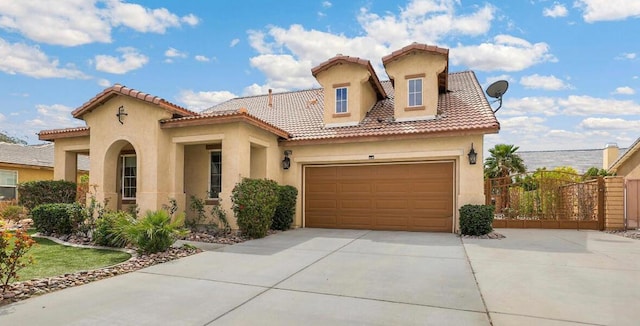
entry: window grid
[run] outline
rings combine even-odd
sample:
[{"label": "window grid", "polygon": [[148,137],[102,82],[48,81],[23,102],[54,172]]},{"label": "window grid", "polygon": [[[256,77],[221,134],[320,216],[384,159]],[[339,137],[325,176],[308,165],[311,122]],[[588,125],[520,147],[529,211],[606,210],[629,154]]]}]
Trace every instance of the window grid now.
[{"label": "window grid", "polygon": [[422,78],[412,79],[408,80],[408,97],[409,107],[421,106],[423,105],[422,96]]},{"label": "window grid", "polygon": [[0,170],[0,200],[11,200],[16,199],[17,195],[16,187],[17,183],[17,171],[4,170]]},{"label": "window grid", "polygon": [[346,87],[342,87],[340,88],[336,88],[336,101],[335,112],[338,113],[346,113],[347,111],[347,89]]},{"label": "window grid", "polygon": [[122,198],[131,200],[136,198],[137,182],[137,164],[135,155],[122,155]]},{"label": "window grid", "polygon": [[209,184],[208,199],[215,199],[219,198],[219,194],[222,190],[222,170],[221,151],[210,151],[210,173]]}]

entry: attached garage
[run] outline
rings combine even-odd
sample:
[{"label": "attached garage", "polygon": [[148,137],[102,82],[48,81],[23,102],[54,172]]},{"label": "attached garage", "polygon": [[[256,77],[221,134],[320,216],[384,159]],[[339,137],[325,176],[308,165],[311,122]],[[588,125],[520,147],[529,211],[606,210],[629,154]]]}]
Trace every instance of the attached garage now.
[{"label": "attached garage", "polygon": [[306,166],[304,172],[304,209],[305,227],[386,230],[424,231],[453,232],[454,202],[454,162],[427,162],[418,163],[323,166]]}]

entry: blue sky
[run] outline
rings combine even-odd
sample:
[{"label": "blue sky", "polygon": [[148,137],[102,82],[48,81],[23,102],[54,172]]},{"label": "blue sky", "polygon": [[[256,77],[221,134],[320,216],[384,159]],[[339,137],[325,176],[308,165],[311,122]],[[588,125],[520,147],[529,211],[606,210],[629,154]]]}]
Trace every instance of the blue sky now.
[{"label": "blue sky", "polygon": [[485,146],[501,143],[515,144],[523,150],[602,148],[610,141],[627,147],[640,135],[640,0],[511,1],[507,0],[473,1],[437,0],[261,1],[189,1],[55,0],[55,7],[45,0],[0,1],[0,131],[36,144],[38,130],[82,126],[84,121],[72,119],[70,112],[110,85],[118,83],[149,93],[194,110],[199,110],[234,97],[266,93],[269,88],[280,91],[319,87],[310,72],[311,68],[339,53],[369,59],[382,79],[386,79],[380,58],[414,41],[450,48],[450,72],[473,70],[484,88],[495,80],[506,79],[510,84],[503,106],[497,114],[501,127],[500,134],[485,137]]}]

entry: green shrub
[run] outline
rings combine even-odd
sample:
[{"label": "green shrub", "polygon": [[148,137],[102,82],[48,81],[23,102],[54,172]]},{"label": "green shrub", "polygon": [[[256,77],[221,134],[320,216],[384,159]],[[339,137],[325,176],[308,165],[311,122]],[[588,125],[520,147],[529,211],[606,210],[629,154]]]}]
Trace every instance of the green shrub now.
[{"label": "green shrub", "polygon": [[119,211],[117,212],[109,212],[95,220],[95,228],[93,232],[93,241],[98,245],[112,247],[124,247],[127,243],[126,238],[118,235],[122,233],[117,227],[127,223],[133,218],[129,213]]},{"label": "green shrub", "polygon": [[490,205],[472,205],[468,204],[463,206],[459,209],[460,215],[460,229],[462,234],[467,235],[483,235],[489,233],[493,230],[492,225],[495,207]]},{"label": "green shrub", "polygon": [[266,179],[249,179],[245,178],[235,186],[232,192],[232,207],[236,217],[238,225],[244,235],[254,238],[261,238],[265,236],[269,228],[276,209],[278,197],[278,186],[275,181]]},{"label": "green shrub", "polygon": [[57,204],[45,204],[39,205],[32,209],[31,214],[36,229],[40,232],[46,234],[70,234],[77,230],[79,226],[83,223],[86,217],[85,212],[82,207],[77,203],[70,204],[62,203]]},{"label": "green shrub", "polygon": [[163,209],[158,211],[148,211],[142,219],[135,219],[131,218],[125,219],[117,219],[115,227],[117,234],[116,238],[125,239],[136,246],[141,252],[148,253],[154,253],[167,250],[179,237],[186,235],[187,231],[182,228],[184,224],[184,214],[178,214],[173,222],[170,214]]},{"label": "green shrub", "polygon": [[19,203],[30,210],[41,204],[68,203],[74,203],[76,200],[76,184],[72,182],[61,180],[46,180],[42,181],[32,181],[18,184]]},{"label": "green shrub", "polygon": [[297,195],[298,191],[295,187],[287,185],[278,186],[278,203],[272,220],[271,229],[276,230],[286,230],[290,228],[295,215]]},{"label": "green shrub", "polygon": [[22,206],[14,205],[9,205],[0,211],[0,217],[1,217],[7,220],[15,222],[19,222],[24,216],[24,209]]}]

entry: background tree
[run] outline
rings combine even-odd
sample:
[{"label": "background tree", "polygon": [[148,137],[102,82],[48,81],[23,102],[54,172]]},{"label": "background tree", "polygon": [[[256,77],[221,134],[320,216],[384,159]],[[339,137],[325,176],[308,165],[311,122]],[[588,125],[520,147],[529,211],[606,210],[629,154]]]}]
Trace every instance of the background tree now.
[{"label": "background tree", "polygon": [[490,156],[485,160],[484,167],[484,171],[485,177],[490,178],[506,177],[515,173],[522,173],[526,172],[526,167],[521,157],[516,153],[519,148],[518,146],[503,144],[498,144],[489,150]]},{"label": "background tree", "polygon": [[515,152],[520,148],[516,146],[504,144],[498,144],[489,150],[490,156],[485,160],[484,167],[484,172],[485,178],[498,178],[493,183],[492,187],[497,186],[495,193],[497,196],[499,193],[499,201],[496,201],[496,212],[504,212],[506,208],[510,208],[509,185],[513,182],[510,176],[514,173],[522,173],[526,172],[526,168],[522,158]]},{"label": "background tree", "polygon": [[0,142],[11,143],[26,145],[27,145],[27,142],[24,140],[16,137],[12,137],[2,132],[0,132]]}]

